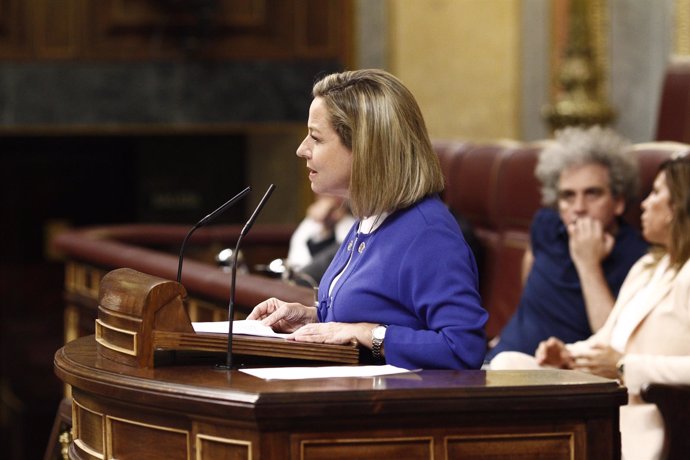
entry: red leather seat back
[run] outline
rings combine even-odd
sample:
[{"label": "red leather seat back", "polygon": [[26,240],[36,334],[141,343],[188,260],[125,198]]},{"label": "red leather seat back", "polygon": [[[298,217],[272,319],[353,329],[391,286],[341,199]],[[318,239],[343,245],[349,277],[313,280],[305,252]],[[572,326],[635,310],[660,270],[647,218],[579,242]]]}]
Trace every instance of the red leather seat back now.
[{"label": "red leather seat back", "polygon": [[494,212],[493,208],[495,200],[497,173],[502,152],[506,147],[498,144],[472,146],[453,162],[449,173],[451,186],[446,193],[446,200],[451,209],[460,214],[471,222],[478,230],[483,228],[496,230],[497,224],[494,219]]},{"label": "red leather seat back", "polygon": [[656,140],[673,141],[690,143],[690,57],[677,57],[669,64],[664,78],[657,122]]}]

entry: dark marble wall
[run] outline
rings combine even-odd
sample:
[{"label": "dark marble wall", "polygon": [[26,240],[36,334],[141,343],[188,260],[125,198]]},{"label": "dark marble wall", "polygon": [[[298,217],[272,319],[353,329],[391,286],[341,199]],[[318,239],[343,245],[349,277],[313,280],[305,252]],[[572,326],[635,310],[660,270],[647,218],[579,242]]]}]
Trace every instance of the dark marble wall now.
[{"label": "dark marble wall", "polygon": [[335,63],[327,61],[286,61],[220,62],[174,62],[111,63],[83,62],[0,63],[0,125],[5,129],[14,125],[77,124],[81,125],[154,123],[163,124],[246,122],[277,122],[304,121],[311,97],[311,86],[317,75],[338,70]]}]

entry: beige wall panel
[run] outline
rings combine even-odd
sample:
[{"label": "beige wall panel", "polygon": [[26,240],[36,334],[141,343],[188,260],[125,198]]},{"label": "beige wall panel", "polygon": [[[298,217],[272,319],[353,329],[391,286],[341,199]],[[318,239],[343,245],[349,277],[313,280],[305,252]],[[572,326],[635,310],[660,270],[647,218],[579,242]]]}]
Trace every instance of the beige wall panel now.
[{"label": "beige wall panel", "polygon": [[674,53],[681,55],[690,55],[690,0],[676,0],[676,20],[674,46]]},{"label": "beige wall panel", "polygon": [[390,25],[389,46],[389,69],[401,78],[415,94],[424,113],[432,138],[494,139],[499,138],[518,138],[520,134],[519,118],[520,82],[520,0],[427,0],[423,1],[389,0]]}]

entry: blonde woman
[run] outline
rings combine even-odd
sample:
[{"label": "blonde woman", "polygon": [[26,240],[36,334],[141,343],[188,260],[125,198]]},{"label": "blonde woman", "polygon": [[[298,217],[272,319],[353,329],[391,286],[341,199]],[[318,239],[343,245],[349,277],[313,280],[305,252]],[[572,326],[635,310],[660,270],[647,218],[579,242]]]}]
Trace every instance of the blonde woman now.
[{"label": "blonde woman", "polygon": [[297,150],[297,156],[306,162],[312,189],[315,193],[344,198],[357,219],[323,277],[319,289],[318,306],[314,307],[270,299],[256,306],[248,319],[258,319],[280,331],[291,332],[291,339],[304,342],[344,343],[355,342],[370,350],[372,362],[387,363],[410,369],[423,368],[467,369],[481,367],[486,347],[484,328],[488,315],[481,305],[478,290],[476,263],[456,221],[438,195],[444,185],[438,158],[432,148],[421,112],[412,94],[395,76],[380,70],[361,70],[328,75],[314,85],[308,123],[308,134]]}]

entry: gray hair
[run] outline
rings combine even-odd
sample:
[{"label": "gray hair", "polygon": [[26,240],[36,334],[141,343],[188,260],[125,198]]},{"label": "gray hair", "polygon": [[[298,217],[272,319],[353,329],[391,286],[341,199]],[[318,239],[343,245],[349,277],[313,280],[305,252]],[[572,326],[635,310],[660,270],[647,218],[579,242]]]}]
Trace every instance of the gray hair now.
[{"label": "gray hair", "polygon": [[635,154],[630,148],[630,143],[610,129],[594,126],[589,128],[575,127],[568,127],[555,133],[556,142],[550,144],[544,148],[539,157],[535,172],[536,177],[541,183],[542,202],[544,206],[555,207],[558,199],[558,189],[561,172],[568,168],[590,164],[600,164],[608,169],[610,180],[610,190],[613,196],[624,198],[627,206],[637,197],[639,178],[637,159]]}]

